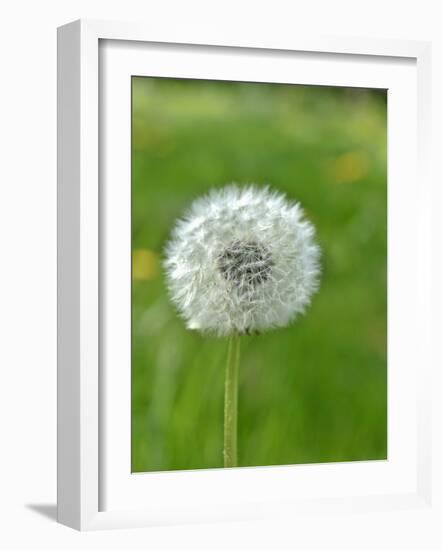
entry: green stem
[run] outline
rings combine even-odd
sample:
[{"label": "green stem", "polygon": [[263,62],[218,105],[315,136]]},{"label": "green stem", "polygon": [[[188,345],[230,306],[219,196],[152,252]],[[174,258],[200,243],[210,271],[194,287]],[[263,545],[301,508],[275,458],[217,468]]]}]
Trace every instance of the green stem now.
[{"label": "green stem", "polygon": [[240,336],[237,334],[232,334],[229,339],[228,353],[225,377],[225,391],[224,414],[224,467],[227,468],[237,466],[237,435],[238,413],[238,379],[240,352]]}]

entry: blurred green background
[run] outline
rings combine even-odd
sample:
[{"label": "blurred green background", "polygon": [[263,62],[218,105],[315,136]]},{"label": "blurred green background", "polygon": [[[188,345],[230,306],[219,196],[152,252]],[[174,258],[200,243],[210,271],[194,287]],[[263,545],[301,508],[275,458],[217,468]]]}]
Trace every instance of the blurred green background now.
[{"label": "blurred green background", "polygon": [[387,375],[386,352],[387,321],[386,280],[387,253],[386,166],[387,160],[386,91],[380,90],[133,77],[132,164],[133,325],[132,338],[132,467],[134,472],[223,467],[223,392],[227,341],[186,330],[168,299],[161,262],[163,248],[175,221],[192,200],[212,188],[231,182],[268,184],[301,202],[315,226],[323,253],[321,287],[306,315],[286,329],[243,338],[240,374],[239,419],[239,465],[246,466],[381,459],[387,457]]}]

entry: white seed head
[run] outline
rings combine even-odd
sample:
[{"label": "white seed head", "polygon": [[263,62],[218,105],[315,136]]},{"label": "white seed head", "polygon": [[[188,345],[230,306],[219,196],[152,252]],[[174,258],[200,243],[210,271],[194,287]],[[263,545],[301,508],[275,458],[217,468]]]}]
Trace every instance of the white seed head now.
[{"label": "white seed head", "polygon": [[313,225],[305,219],[299,203],[289,202],[285,196],[266,187],[248,186],[243,188],[233,184],[210,192],[192,204],[184,218],[177,222],[166,248],[164,265],[171,297],[188,328],[211,332],[223,336],[233,333],[252,333],[285,326],[305,310],[319,284],[319,248],[314,240],[315,232]]}]

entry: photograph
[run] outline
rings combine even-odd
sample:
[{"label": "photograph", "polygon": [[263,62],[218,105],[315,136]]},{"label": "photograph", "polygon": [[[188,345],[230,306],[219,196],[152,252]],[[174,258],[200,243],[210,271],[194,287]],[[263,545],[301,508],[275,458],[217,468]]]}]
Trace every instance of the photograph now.
[{"label": "photograph", "polygon": [[131,465],[133,473],[241,467],[252,467],[387,460],[387,89],[131,76],[131,244],[132,249],[131,314]]}]

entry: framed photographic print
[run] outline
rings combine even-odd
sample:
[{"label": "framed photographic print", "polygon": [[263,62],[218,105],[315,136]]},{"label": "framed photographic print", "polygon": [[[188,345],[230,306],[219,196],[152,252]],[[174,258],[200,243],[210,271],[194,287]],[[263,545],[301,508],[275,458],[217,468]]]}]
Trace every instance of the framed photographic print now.
[{"label": "framed photographic print", "polygon": [[59,28],[58,91],[59,119],[59,215],[58,520],[79,530],[272,516],[316,511],[427,506],[430,496],[429,376],[432,352],[425,344],[428,333],[429,275],[428,231],[429,181],[427,172],[429,48],[428,43],[297,37],[289,44],[246,43],[236,39],[215,42],[182,36],[161,37],[137,25],[82,21]]}]

